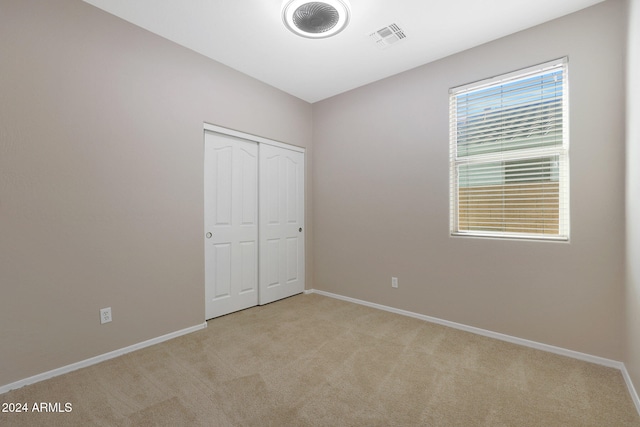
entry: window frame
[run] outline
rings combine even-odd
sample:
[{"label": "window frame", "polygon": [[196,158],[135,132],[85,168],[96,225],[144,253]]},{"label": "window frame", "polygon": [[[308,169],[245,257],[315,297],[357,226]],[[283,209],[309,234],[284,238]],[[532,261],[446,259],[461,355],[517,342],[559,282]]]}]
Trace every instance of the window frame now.
[{"label": "window frame", "polygon": [[[449,116],[450,134],[449,138],[450,156],[450,233],[451,237],[475,237],[526,240],[561,241],[568,242],[570,237],[570,211],[569,188],[570,181],[569,166],[569,99],[568,56],[551,61],[449,89]],[[464,157],[458,156],[458,120],[457,99],[462,94],[468,94],[538,76],[546,75],[562,69],[562,145],[499,150],[495,152],[472,154],[466,153]],[[506,180],[507,164],[513,161],[525,161],[558,156],[558,234],[552,234],[481,230],[461,230],[459,221],[460,213],[460,181],[458,171],[460,165],[485,164],[489,162],[503,162],[503,180]]]}]

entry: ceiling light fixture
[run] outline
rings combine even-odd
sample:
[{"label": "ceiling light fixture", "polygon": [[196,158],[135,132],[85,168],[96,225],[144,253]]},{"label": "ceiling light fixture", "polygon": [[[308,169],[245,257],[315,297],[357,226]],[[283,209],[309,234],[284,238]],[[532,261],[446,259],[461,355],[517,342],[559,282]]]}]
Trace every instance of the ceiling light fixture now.
[{"label": "ceiling light fixture", "polygon": [[283,3],[282,14],[282,18],[286,27],[294,33],[303,37],[312,38],[326,38],[335,35],[343,30],[349,22],[350,18],[350,9],[348,0],[324,0],[320,1],[298,0],[285,0]]}]

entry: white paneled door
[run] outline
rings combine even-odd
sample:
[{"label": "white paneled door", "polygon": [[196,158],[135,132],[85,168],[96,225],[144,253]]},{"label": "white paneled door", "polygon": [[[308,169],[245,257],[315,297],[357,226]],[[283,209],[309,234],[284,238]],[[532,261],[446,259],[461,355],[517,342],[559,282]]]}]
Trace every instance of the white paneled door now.
[{"label": "white paneled door", "polygon": [[304,153],[269,145],[261,144],[260,149],[260,270],[260,288],[259,299],[261,305],[303,292],[305,275],[304,262]]},{"label": "white paneled door", "polygon": [[229,136],[206,132],[205,137],[205,278],[206,318],[208,319],[257,305],[258,297],[258,143],[252,142]]},{"label": "white paneled door", "polygon": [[213,318],[260,304],[264,304],[303,292],[304,288],[304,152],[285,148],[280,144],[273,145],[256,142],[225,134],[205,132],[205,279],[206,319]]}]

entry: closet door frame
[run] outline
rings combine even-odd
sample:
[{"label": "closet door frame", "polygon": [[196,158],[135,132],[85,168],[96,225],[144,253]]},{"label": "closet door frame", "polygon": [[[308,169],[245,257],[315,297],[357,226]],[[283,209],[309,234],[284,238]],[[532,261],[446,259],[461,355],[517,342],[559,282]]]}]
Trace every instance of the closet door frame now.
[{"label": "closet door frame", "polygon": [[[281,142],[258,136],[208,123],[204,123],[203,140],[206,132],[211,132],[234,137],[257,143],[258,145],[258,151],[260,151],[260,145],[262,144],[302,153],[304,158],[304,170],[306,170],[306,161],[305,148]],[[305,269],[304,250],[303,249],[301,271],[302,288],[301,292],[303,292],[305,287],[304,283],[305,279],[304,274]],[[302,214],[302,231],[301,235],[303,248],[305,240],[306,229],[304,229],[304,211]],[[304,191],[305,173],[303,170],[303,200],[302,204],[304,209],[306,195],[306,191]],[[203,239],[206,239],[207,229],[203,230]],[[262,305],[264,300],[261,297],[258,304]],[[202,228],[207,228],[204,223]],[[257,257],[260,258],[260,250]],[[260,289],[261,285],[259,282],[258,286]],[[263,276],[259,272],[259,277]],[[260,170],[257,175],[260,176]],[[206,276],[205,281],[206,284]]]},{"label": "closet door frame", "polygon": [[[236,137],[261,144],[265,144],[303,153],[307,152],[305,148],[285,143],[254,135],[239,131],[222,127],[220,126],[207,123],[204,123],[204,131],[208,131]],[[305,168],[306,170],[306,163]]]}]

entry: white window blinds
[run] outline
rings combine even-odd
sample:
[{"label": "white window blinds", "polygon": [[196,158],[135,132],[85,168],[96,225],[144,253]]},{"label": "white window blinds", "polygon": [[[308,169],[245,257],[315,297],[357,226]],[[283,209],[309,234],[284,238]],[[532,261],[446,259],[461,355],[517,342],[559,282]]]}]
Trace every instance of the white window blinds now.
[{"label": "white window blinds", "polygon": [[568,92],[567,62],[564,58],[549,63],[450,90],[450,222],[452,235],[569,240]]}]

